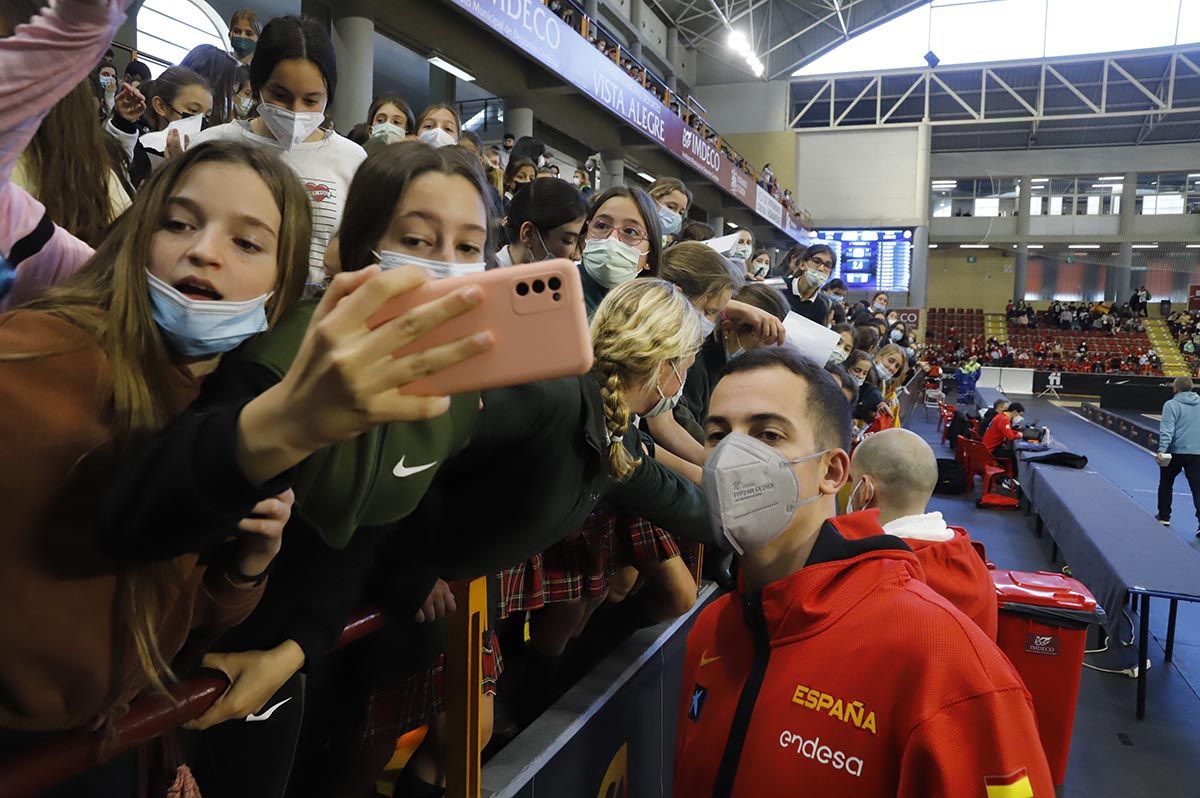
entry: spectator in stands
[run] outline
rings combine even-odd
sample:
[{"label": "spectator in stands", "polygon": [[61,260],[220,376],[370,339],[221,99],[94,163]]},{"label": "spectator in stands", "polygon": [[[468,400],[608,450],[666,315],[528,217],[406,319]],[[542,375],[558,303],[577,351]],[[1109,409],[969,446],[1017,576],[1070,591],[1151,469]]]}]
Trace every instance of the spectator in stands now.
[{"label": "spectator in stands", "polygon": [[852,413],[854,420],[865,425],[873,422],[879,414],[888,413],[888,406],[879,387],[879,379],[876,372],[874,359],[864,351],[855,349],[843,364],[858,388],[857,401],[853,404]]},{"label": "spectator in stands", "polygon": [[115,102],[116,93],[119,87],[115,67],[111,61],[106,61],[97,66],[95,73],[101,89],[100,98],[102,115],[106,117],[111,113]]},{"label": "spectator in stands", "polygon": [[848,292],[848,288],[845,282],[840,278],[833,278],[826,283],[823,290],[832,303],[844,307]]},{"label": "spectator in stands", "polygon": [[1009,404],[1008,400],[1004,398],[995,399],[992,406],[986,411],[979,424],[978,433],[980,437],[985,435],[990,425],[997,415],[1005,412]]},{"label": "spectator in stands", "polygon": [[[705,497],[726,538],[741,554],[741,585],[701,611],[687,638],[675,752],[674,794],[680,798],[718,793],[760,796],[780,794],[782,784],[802,783],[815,795],[844,795],[850,776],[857,796],[972,795],[989,773],[1021,778],[1020,795],[1052,795],[1054,790],[1030,700],[1019,675],[987,635],[923,582],[917,556],[890,534],[848,541],[824,520],[834,513],[834,496],[848,479],[849,406],[831,378],[790,348],[758,349],[734,360],[715,391],[705,428],[709,453],[704,475]],[[834,713],[835,699],[853,703],[858,711]]]},{"label": "spectator in stands", "polygon": [[1023,420],[1024,406],[1019,402],[1011,402],[1005,410],[998,411],[990,423],[982,441],[984,446],[993,456],[1015,462],[1015,453],[1013,447],[1013,442],[1022,438],[1022,434],[1018,428]]},{"label": "spectator in stands", "polygon": [[748,267],[748,262],[753,252],[754,244],[754,240],[752,232],[745,228],[743,228],[738,231],[736,242],[727,254],[731,258],[735,260],[742,269],[744,275]]},{"label": "spectator in stands", "polygon": [[886,312],[889,304],[889,298],[887,292],[878,292],[872,296],[871,310],[877,313]]},{"label": "spectator in stands", "polygon": [[241,87],[243,73],[238,62],[220,48],[210,45],[199,45],[191,50],[180,62],[179,66],[188,68],[203,76],[208,83],[213,93],[212,110],[205,116],[209,125],[221,125],[236,119],[234,101]]},{"label": "spectator in stands", "polygon": [[848,403],[852,405],[856,401],[857,395],[857,387],[851,375],[842,365],[831,363],[827,363],[823,369],[832,376],[839,386]]},{"label": "spectator in stands", "polygon": [[303,178],[314,208],[309,277],[310,290],[319,290],[326,280],[325,250],[338,225],[353,174],[366,156],[362,148],[326,127],[326,108],[333,102],[336,89],[336,69],[332,44],[324,27],[314,19],[290,16],[274,18],[263,28],[251,66],[251,81],[255,94],[261,98],[258,116],[247,122],[232,122],[203,130],[192,144],[226,139],[275,152]]},{"label": "spectator in stands", "polygon": [[710,226],[702,222],[694,221],[687,224],[679,231],[677,242],[694,241],[707,241],[715,237],[716,231]]},{"label": "spectator in stands", "polygon": [[586,306],[590,318],[609,290],[638,276],[657,276],[662,252],[662,242],[656,205],[644,191],[635,187],[614,186],[593,199],[591,210],[586,220],[580,267]]},{"label": "spectator in stands", "polygon": [[370,138],[384,146],[404,140],[416,129],[415,118],[409,105],[400,97],[391,95],[376,97],[369,110],[368,121],[370,128]]},{"label": "spectator in stands", "polygon": [[[89,85],[85,80],[73,88],[47,112],[36,104],[12,109],[16,115],[12,129],[19,130],[25,120],[43,118],[39,126],[29,127],[32,136],[24,153],[13,152],[12,184],[24,189],[44,206],[48,219],[93,247],[100,242],[112,221],[129,207],[134,189],[123,178],[126,173],[120,149],[97,124]],[[38,12],[39,3],[33,2],[26,9],[31,17]]]},{"label": "spectator in stands", "polygon": [[426,108],[416,120],[416,134],[418,138],[434,147],[447,146],[459,143],[461,132],[461,121],[454,107],[444,103],[437,103]]},{"label": "spectator in stands", "polygon": [[647,192],[657,205],[661,228],[664,236],[664,247],[674,243],[682,227],[693,199],[691,191],[679,179],[671,177],[662,177],[652,183]]},{"label": "spectator in stands", "polygon": [[586,200],[590,201],[595,192],[592,188],[586,171],[582,169],[575,169],[571,183],[575,185]]},{"label": "spectator in stands", "polygon": [[547,156],[545,144],[540,140],[530,136],[523,136],[517,140],[510,157],[514,158],[527,158],[535,163],[539,169],[546,165]]},{"label": "spectator in stands", "polygon": [[939,476],[933,450],[921,437],[906,429],[888,429],[866,438],[855,449],[851,458],[849,484],[853,486],[848,497],[847,514],[833,519],[832,523],[848,540],[883,533],[892,534],[903,539],[921,562],[927,584],[978,625],[990,639],[995,640],[998,622],[996,592],[985,563],[972,546],[970,537],[964,530],[947,527],[941,512],[926,512]]},{"label": "spectator in stands", "polygon": [[839,334],[839,341],[832,351],[829,357],[829,362],[835,364],[844,364],[855,348],[854,328],[848,324],[844,323],[832,326],[832,329]]},{"label": "spectator in stands", "polygon": [[149,68],[143,61],[131,60],[127,65],[123,77],[123,81],[136,89],[143,83],[151,80],[151,73]]},{"label": "spectator in stands", "polygon": [[805,250],[796,265],[797,271],[784,277],[786,295],[792,310],[807,319],[823,326],[827,323],[831,302],[821,289],[828,279],[836,263],[836,255],[827,244],[813,244]]},{"label": "spectator in stands", "polygon": [[[746,350],[761,346],[773,345],[778,341],[768,333],[764,333],[759,326],[747,321],[736,321],[730,316],[721,321],[720,332],[725,344],[727,359],[735,356]],[[785,319],[789,311],[786,299],[779,290],[771,286],[754,283],[748,283],[740,288],[734,295],[734,300],[744,305],[752,306],[772,315],[781,322]]]},{"label": "spectator in stands", "polygon": [[556,258],[576,259],[583,225],[588,211],[587,205],[577,190],[567,182],[551,178],[536,179],[517,192],[509,206],[505,224],[509,244],[497,252],[497,261],[500,266],[529,263]]},{"label": "spectator in stands", "polygon": [[[1198,521],[1200,524],[1200,396],[1195,391],[1191,377],[1176,377],[1173,383],[1173,397],[1164,404],[1161,415],[1158,450],[1156,461],[1160,468],[1157,520],[1165,526],[1170,525],[1174,482],[1181,471],[1185,474],[1191,491]],[[1200,527],[1196,534],[1200,538]]]},{"label": "spectator in stands", "polygon": [[909,369],[907,352],[896,343],[888,343],[881,347],[875,357],[876,375],[880,381],[880,389],[885,399],[889,404],[891,412],[896,416],[898,425],[898,391],[907,381]]},{"label": "spectator in stands", "polygon": [[854,349],[859,350],[869,355],[873,355],[879,347],[880,339],[878,328],[873,325],[866,325],[854,327]]},{"label": "spectator in stands", "polygon": [[248,66],[252,60],[258,39],[262,31],[262,26],[257,14],[253,10],[242,9],[234,12],[230,18],[228,35],[232,51],[239,62]]},{"label": "spectator in stands", "polygon": [[753,253],[748,265],[747,278],[754,281],[764,281],[769,274],[771,267],[771,257],[769,251],[765,249],[759,249]]},{"label": "spectator in stands", "polygon": [[537,169],[536,164],[528,158],[523,157],[509,158],[508,165],[505,171],[504,180],[505,191],[504,198],[506,205],[511,202],[516,192],[536,179]]},{"label": "spectator in stands", "polygon": [[500,150],[501,164],[502,168],[506,168],[516,141],[514,134],[510,132],[506,132],[502,139]]}]

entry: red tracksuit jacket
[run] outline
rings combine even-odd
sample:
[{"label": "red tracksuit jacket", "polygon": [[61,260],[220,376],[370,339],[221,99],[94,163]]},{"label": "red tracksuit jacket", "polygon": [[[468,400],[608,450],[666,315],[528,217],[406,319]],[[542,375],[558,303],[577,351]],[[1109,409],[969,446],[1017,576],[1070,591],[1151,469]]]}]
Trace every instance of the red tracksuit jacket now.
[{"label": "red tracksuit jacket", "polygon": [[[956,537],[945,542],[902,538],[917,557],[924,572],[925,582],[981,628],[990,639],[996,640],[998,621],[998,607],[995,587],[985,563],[972,546],[969,536],[964,530],[951,527]],[[847,539],[861,539],[885,533],[879,522],[879,509],[869,509],[829,519],[837,530]]]},{"label": "red tracksuit jacket", "polygon": [[828,522],[822,526],[807,567],[760,590],[727,594],[703,609],[689,634],[681,693],[674,773],[675,797],[765,798],[802,795],[835,798],[1053,798],[1054,791],[1028,693],[1011,664],[987,636],[921,580],[918,559],[893,535],[848,542]]}]

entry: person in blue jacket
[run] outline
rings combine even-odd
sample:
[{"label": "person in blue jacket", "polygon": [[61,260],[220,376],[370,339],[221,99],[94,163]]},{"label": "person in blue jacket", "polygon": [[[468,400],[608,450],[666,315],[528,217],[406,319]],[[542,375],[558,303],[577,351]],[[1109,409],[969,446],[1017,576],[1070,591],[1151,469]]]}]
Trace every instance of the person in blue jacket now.
[{"label": "person in blue jacket", "polygon": [[[1156,461],[1160,467],[1160,477],[1158,489],[1158,512],[1155,519],[1169,527],[1174,483],[1181,470],[1185,473],[1192,495],[1198,521],[1200,526],[1200,396],[1195,392],[1192,378],[1184,376],[1175,378],[1173,385],[1174,396],[1164,404],[1161,417],[1158,450]],[[1200,538],[1200,528],[1195,535]]]}]

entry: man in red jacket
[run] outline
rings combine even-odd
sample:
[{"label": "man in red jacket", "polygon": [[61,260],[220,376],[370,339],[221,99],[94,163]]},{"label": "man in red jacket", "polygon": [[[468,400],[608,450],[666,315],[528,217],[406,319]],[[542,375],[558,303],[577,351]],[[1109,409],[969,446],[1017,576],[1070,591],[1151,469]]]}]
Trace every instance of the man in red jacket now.
[{"label": "man in red jacket", "polygon": [[996,414],[994,418],[988,426],[983,438],[983,446],[996,457],[1001,458],[1014,459],[1013,441],[1022,438],[1022,433],[1012,427],[1014,423],[1020,423],[1020,419],[1024,411],[1023,405],[1017,401],[1008,405],[1007,409]]},{"label": "man in red jacket", "polygon": [[762,798],[791,795],[920,798],[1052,798],[1054,792],[1027,691],[1009,662],[986,635],[921,580],[921,564],[901,540],[887,534],[849,541],[823,520],[834,512],[833,497],[848,477],[849,405],[829,375],[786,346],[754,349],[733,359],[713,395],[705,428],[708,450],[703,487],[715,523],[741,557],[743,586],[703,609],[690,632],[683,674],[674,774],[674,795]]},{"label": "man in red jacket", "polygon": [[978,625],[991,640],[996,638],[998,619],[995,587],[984,561],[973,548],[969,535],[963,530],[947,526],[940,512],[925,512],[937,481],[936,458],[930,446],[918,435],[906,429],[889,429],[867,438],[855,448],[850,467],[850,482],[853,486],[848,500],[847,513],[830,521],[844,537],[856,539],[887,533],[902,538],[916,555],[924,571],[926,583]]}]

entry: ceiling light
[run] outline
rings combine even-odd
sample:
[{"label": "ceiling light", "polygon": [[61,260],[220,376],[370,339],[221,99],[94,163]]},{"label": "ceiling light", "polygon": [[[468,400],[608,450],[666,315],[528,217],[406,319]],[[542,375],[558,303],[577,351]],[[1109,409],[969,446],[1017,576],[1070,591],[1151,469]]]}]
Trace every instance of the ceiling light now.
[{"label": "ceiling light", "polygon": [[728,221],[726,226],[732,229],[738,229],[738,225],[732,221]]},{"label": "ceiling light", "polygon": [[1134,249],[1157,249],[1159,244],[1133,244],[1132,247]]},{"label": "ceiling light", "polygon": [[1044,183],[1048,183],[1050,178],[1034,178],[1030,182],[1035,184]]},{"label": "ceiling light", "polygon": [[1071,244],[1073,245],[1068,245],[1068,249],[1091,250],[1096,250],[1100,249],[1100,245],[1096,244]]},{"label": "ceiling light", "polygon": [[1187,250],[1188,249],[1200,249],[1200,244],[1190,244],[1186,245]]},{"label": "ceiling light", "polygon": [[765,69],[762,63],[756,60],[751,66],[752,71],[755,77],[761,77],[764,73]]},{"label": "ceiling light", "polygon": [[427,59],[430,64],[452,74],[466,82],[473,82],[476,80],[475,76],[455,64],[447,60],[435,51],[429,55]]},{"label": "ceiling light", "polygon": [[1190,173],[1186,176],[1189,178],[1200,178],[1200,173]]},{"label": "ceiling light", "polygon": [[728,36],[727,42],[729,47],[739,54],[744,56],[750,52],[750,43],[745,34],[738,30],[731,30]]},{"label": "ceiling light", "polygon": [[1124,176],[1120,175],[1115,176],[1102,176],[1098,178],[1098,180],[1105,181],[1119,181],[1124,179]]},{"label": "ceiling light", "polygon": [[960,244],[959,247],[961,249],[988,249],[990,245],[978,244]]},{"label": "ceiling light", "polygon": [[655,178],[652,176],[644,172],[636,172],[636,175],[642,179],[650,183],[655,182]]},{"label": "ceiling light", "polygon": [[1025,246],[1028,249],[1043,249],[1045,245],[1037,244],[1029,244]]},{"label": "ceiling light", "polygon": [[940,246],[934,242],[933,244],[929,244],[928,247],[930,249],[936,249]]}]

